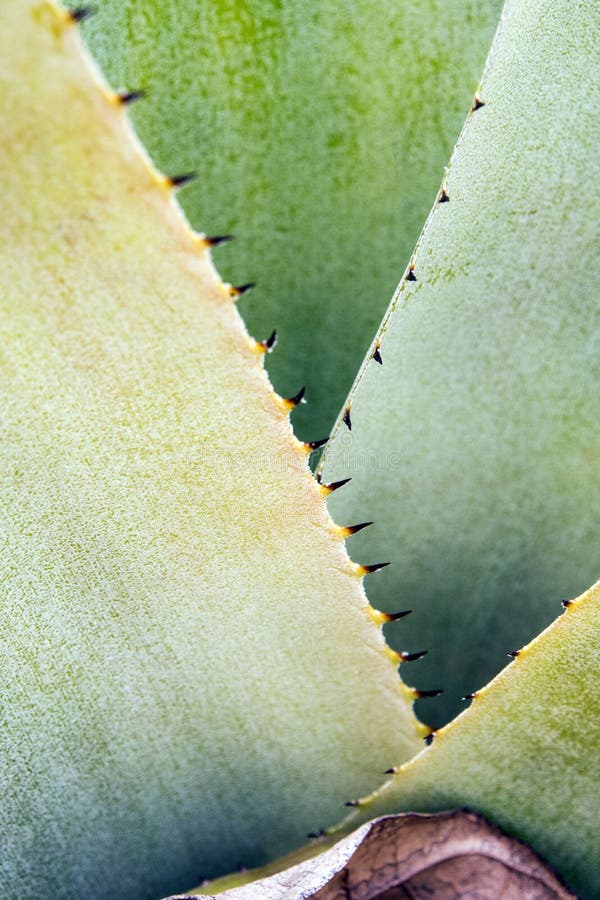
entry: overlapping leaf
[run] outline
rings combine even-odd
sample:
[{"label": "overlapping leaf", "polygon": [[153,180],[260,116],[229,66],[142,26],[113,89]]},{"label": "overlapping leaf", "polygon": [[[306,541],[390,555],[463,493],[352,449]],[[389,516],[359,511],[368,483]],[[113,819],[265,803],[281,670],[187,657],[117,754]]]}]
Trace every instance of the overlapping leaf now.
[{"label": "overlapping leaf", "polygon": [[349,397],[351,430],[340,420],[324,466],[324,478],[352,477],[352,483],[329,507],[341,522],[357,516],[376,521],[370,530],[352,539],[351,553],[356,560],[375,555],[394,563],[368,585],[372,602],[386,608],[415,608],[415,614],[403,624],[403,648],[430,649],[430,655],[411,673],[420,688],[445,688],[446,694],[420,713],[437,726],[460,707],[458,697],[481,687],[500,667],[507,651],[521,645],[549,622],[560,599],[575,595],[598,577],[600,558],[600,321],[597,222],[600,209],[599,120],[596,114],[598,58],[594,45],[599,13],[580,3],[512,0],[508,6],[484,75],[479,108],[472,113],[451,162],[443,193],[433,212],[377,338],[382,365],[369,356]]},{"label": "overlapping leaf", "polygon": [[540,853],[579,894],[591,900],[600,894],[600,783],[596,775],[600,728],[598,637],[600,630],[600,582],[566,608],[566,612],[519,654],[518,658],[475,698],[471,707],[437,735],[429,748],[400,770],[388,786],[362,808],[359,815],[366,818],[400,810],[435,811],[461,805],[479,811]]},{"label": "overlapping leaf", "polygon": [[0,170],[3,187],[0,249],[2,458],[0,657],[2,704],[0,791],[0,885],[3,898],[154,898],[242,864],[255,864],[303,841],[306,831],[336,820],[348,792],[375,788],[388,758],[410,758],[418,744],[409,693],[402,688],[369,615],[357,567],[346,557],[342,531],[330,521],[321,492],[305,463],[309,448],[295,440],[288,421],[289,406],[272,391],[262,365],[263,348],[246,334],[226,286],[214,271],[204,241],[188,229],[171,201],[172,183],[150,168],[129,131],[120,99],[100,89],[85,64],[70,16],[39,0],[11,0],[0,5]]},{"label": "overlapping leaf", "polygon": [[278,328],[280,344],[267,363],[277,389],[287,397],[306,384],[309,403],[297,411],[294,423],[303,439],[327,435],[421,228],[470,103],[499,15],[501,0],[379,0],[341,5],[333,0],[274,3],[269,0],[211,2],[207,0],[103,0],[85,27],[91,48],[115,88],[146,89],[149,96],[131,112],[142,140],[164,172],[199,171],[198,182],[188,188],[182,201],[193,226],[213,233],[234,232],[238,239],[219,256],[230,279],[259,282],[255,291],[243,302],[242,311],[251,333],[264,338]]}]

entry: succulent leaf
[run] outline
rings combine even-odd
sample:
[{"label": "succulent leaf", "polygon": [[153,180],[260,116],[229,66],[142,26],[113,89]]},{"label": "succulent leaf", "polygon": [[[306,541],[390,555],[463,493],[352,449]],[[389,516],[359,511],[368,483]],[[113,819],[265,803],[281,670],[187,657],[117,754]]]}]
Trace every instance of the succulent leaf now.
[{"label": "succulent leaf", "polygon": [[354,816],[366,818],[403,810],[434,811],[460,806],[476,810],[531,846],[549,862],[579,894],[592,900],[600,895],[600,782],[596,775],[600,728],[598,637],[600,630],[600,582],[566,607],[564,614],[519,653],[518,657],[473,699],[471,707],[437,733],[433,744],[401,769],[377,795],[362,802]]},{"label": "succulent leaf", "polygon": [[128,103],[101,87],[83,55],[73,17],[44,0],[5,0],[0,6],[0,170],[4,209],[0,222],[1,287],[2,531],[0,803],[0,888],[5,898],[155,898],[241,864],[254,865],[303,841],[305,833],[337,820],[344,799],[375,787],[388,760],[413,756],[422,730],[411,715],[412,695],[400,684],[362,592],[360,568],[347,558],[343,535],[328,516],[322,488],[310,475],[306,447],[293,436],[285,403],[273,392],[262,365],[266,346],[250,338],[210,258],[206,240],[189,229],[172,198],[177,179],[160,175],[147,163],[126,122]]},{"label": "succulent leaf", "polygon": [[328,433],[420,230],[471,101],[500,12],[501,0],[373,0],[341,5],[335,0],[252,1],[224,0],[103,0],[84,26],[92,50],[115,89],[145,88],[148,97],[131,111],[141,139],[161,168],[168,172],[198,170],[199,179],[182,193],[181,201],[194,227],[236,234],[236,241],[218,256],[230,274],[257,282],[256,291],[241,306],[251,333],[265,336],[278,329],[281,349],[266,361],[275,385],[283,396],[291,396],[306,381],[308,404],[295,412],[294,423],[302,437]]},{"label": "succulent leaf", "polygon": [[[596,114],[599,58],[595,46],[599,10],[562,0],[509,0],[485,71],[478,98],[454,153],[439,201],[435,204],[413,257],[342,412],[326,453],[322,474],[326,482],[351,476],[351,484],[329,502],[336,521],[374,520],[374,526],[352,539],[352,558],[383,558],[391,561],[370,596],[381,609],[413,608],[415,612],[402,626],[403,644],[432,650],[413,675],[419,687],[445,688],[443,697],[423,701],[418,712],[437,727],[460,708],[459,697],[480,688],[502,665],[506,652],[526,642],[550,621],[560,599],[575,596],[598,577],[598,541],[600,530],[600,321],[597,223],[600,210],[600,120]],[[343,422],[350,407],[352,432]]]}]

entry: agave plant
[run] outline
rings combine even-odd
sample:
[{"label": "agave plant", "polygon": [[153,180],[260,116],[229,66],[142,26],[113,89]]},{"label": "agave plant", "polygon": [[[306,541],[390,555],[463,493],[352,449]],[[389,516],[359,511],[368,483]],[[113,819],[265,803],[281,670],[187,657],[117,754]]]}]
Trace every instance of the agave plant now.
[{"label": "agave plant", "polygon": [[[3,562],[1,884],[4,897],[157,898],[235,869],[264,864],[305,843],[307,833],[340,833],[392,812],[428,813],[466,805],[532,846],[581,895],[600,893],[597,661],[600,586],[582,591],[598,577],[600,318],[597,299],[598,126],[592,97],[594,11],[566,0],[507,0],[479,85],[479,76],[499,10],[498,3],[332,4],[112,2],[68,11],[45,0],[7,0],[0,6],[3,214],[2,220]],[[232,229],[240,233],[227,264],[244,274],[225,282],[210,257]],[[303,379],[310,399],[293,433],[288,417],[304,398]],[[334,426],[315,477],[308,462]],[[385,294],[406,263],[388,312]],[[190,225],[173,199],[180,189]],[[246,297],[253,277],[261,279],[252,301]],[[464,112],[467,119],[444,173]],[[130,128],[130,113],[149,155]]]}]

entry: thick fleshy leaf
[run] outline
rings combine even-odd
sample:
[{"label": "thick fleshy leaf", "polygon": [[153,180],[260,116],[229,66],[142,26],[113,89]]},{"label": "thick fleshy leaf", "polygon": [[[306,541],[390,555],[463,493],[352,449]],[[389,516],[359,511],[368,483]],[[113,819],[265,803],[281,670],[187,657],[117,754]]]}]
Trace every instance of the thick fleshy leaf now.
[{"label": "thick fleshy leaf", "polygon": [[329,504],[336,521],[371,519],[374,527],[352,539],[351,555],[360,560],[376,555],[393,563],[367,590],[375,606],[415,609],[403,627],[403,645],[432,651],[410,674],[417,687],[446,690],[419,713],[437,726],[458,709],[458,697],[481,687],[501,666],[506,653],[525,642],[549,622],[560,599],[576,595],[598,577],[600,526],[600,270],[597,225],[600,208],[600,120],[597,113],[598,54],[594,45],[599,9],[566,1],[510,0],[483,78],[480,102],[469,118],[450,165],[441,201],[435,207],[373,347],[384,364],[368,357],[349,398],[351,433],[341,417],[324,465],[324,478],[352,477],[352,484]]},{"label": "thick fleshy leaf", "polygon": [[172,183],[151,169],[127,128],[122,101],[99,87],[84,60],[72,18],[43,0],[5,0],[0,6],[0,169],[3,209],[0,223],[2,467],[2,602],[0,619],[2,706],[0,738],[0,884],[2,897],[154,898],[242,864],[253,865],[304,841],[305,834],[337,819],[344,799],[377,785],[388,758],[409,758],[419,744],[408,691],[401,686],[367,608],[359,567],[351,563],[306,462],[308,449],[291,434],[287,404],[274,394],[263,368],[263,348],[247,336],[226,286],[213,269],[204,241],[188,229],[172,201]]},{"label": "thick fleshy leaf", "polygon": [[91,48],[116,89],[147,89],[147,97],[131,110],[142,141],[164,172],[199,171],[197,182],[181,198],[192,225],[215,234],[233,232],[237,240],[218,256],[231,280],[258,281],[257,289],[241,304],[251,334],[264,338],[276,327],[281,343],[266,362],[279,392],[288,397],[306,383],[308,403],[295,413],[295,424],[304,439],[327,435],[421,228],[475,90],[501,9],[501,0],[369,0],[345,5],[333,0],[289,0],[285,2],[229,0],[103,0],[85,26]]},{"label": "thick fleshy leaf", "polygon": [[600,897],[600,781],[598,777],[598,748],[600,744],[600,722],[598,637],[600,633],[600,582],[570,605],[563,615],[521,652],[496,679],[475,697],[471,707],[436,735],[430,747],[403,768],[380,793],[361,804],[359,816],[366,818],[403,810],[434,811],[462,805],[476,810],[528,844],[551,864],[572,888],[589,900]]},{"label": "thick fleshy leaf", "polygon": [[341,900],[349,897],[358,900],[397,900],[432,897],[438,900],[455,900],[459,898],[517,898],[527,900],[575,900],[575,895],[565,888],[550,869],[523,843],[504,834],[480,816],[463,809],[434,815],[414,814],[384,817],[364,825],[325,852],[279,873],[221,893],[217,883],[206,885],[206,893],[184,895],[192,900],[208,900],[215,892],[225,900],[328,900]]}]

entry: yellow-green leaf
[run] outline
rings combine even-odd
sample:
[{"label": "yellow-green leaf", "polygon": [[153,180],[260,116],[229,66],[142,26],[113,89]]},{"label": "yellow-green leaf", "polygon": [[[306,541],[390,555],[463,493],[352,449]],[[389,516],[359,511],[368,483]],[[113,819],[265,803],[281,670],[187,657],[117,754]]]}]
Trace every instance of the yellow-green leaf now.
[{"label": "yellow-green leaf", "polygon": [[460,697],[481,687],[500,669],[506,653],[526,642],[552,619],[559,600],[577,595],[598,578],[600,522],[600,262],[597,225],[600,212],[600,118],[597,113],[599,7],[567,0],[509,0],[483,77],[479,107],[471,113],[450,164],[444,188],[434,209],[370,353],[377,348],[383,364],[369,356],[348,399],[352,432],[340,417],[323,471],[327,480],[352,476],[352,484],[329,504],[334,518],[342,523],[358,517],[375,521],[372,528],[352,539],[351,555],[360,561],[374,555],[392,562],[368,593],[383,609],[414,608],[414,613],[402,626],[403,646],[431,652],[411,670],[411,681],[426,689],[444,688],[444,695],[419,712],[436,726],[460,709]]},{"label": "yellow-green leaf", "polygon": [[499,15],[502,0],[362,0],[346,4],[332,0],[218,0],[103,0],[84,26],[92,50],[115,89],[147,89],[147,96],[131,110],[142,141],[165,172],[198,171],[199,178],[181,197],[193,225],[214,234],[233,232],[236,242],[218,252],[229,278],[257,282],[256,290],[243,301],[242,312],[251,333],[262,338],[278,329],[279,346],[266,362],[277,390],[291,396],[305,383],[308,401],[293,417],[302,438],[315,439],[328,434],[424,221],[472,98]]},{"label": "yellow-green leaf", "polygon": [[463,805],[478,811],[510,833],[527,842],[551,864],[574,890],[590,900],[600,896],[600,781],[598,777],[598,748],[600,744],[600,721],[598,637],[600,630],[600,582],[568,606],[565,612],[473,699],[472,706],[436,735],[431,746],[397,773],[389,784],[360,808],[360,815],[367,818],[401,810],[435,811]]},{"label": "yellow-green leaf", "polygon": [[410,712],[411,693],[399,683],[361,589],[362,570],[351,562],[306,462],[309,449],[294,438],[288,420],[289,405],[274,394],[263,368],[263,348],[248,336],[202,239],[188,228],[172,200],[172,183],[151,168],[131,135],[120,99],[99,87],[83,57],[71,17],[43,0],[6,0],[0,6],[0,86],[2,215],[0,221],[0,387],[2,396],[1,573],[0,888],[5,898],[154,898],[237,866],[257,864],[305,840],[305,833],[336,820],[346,798],[376,787],[388,760],[412,756],[420,730]]}]

